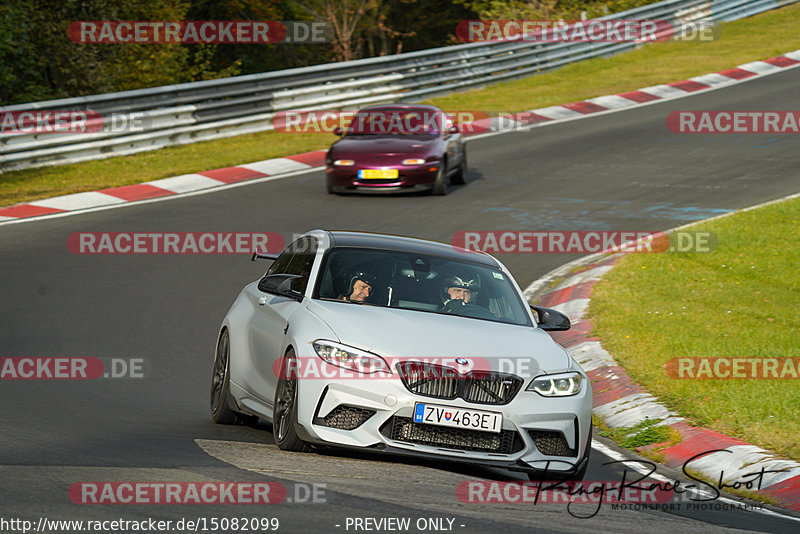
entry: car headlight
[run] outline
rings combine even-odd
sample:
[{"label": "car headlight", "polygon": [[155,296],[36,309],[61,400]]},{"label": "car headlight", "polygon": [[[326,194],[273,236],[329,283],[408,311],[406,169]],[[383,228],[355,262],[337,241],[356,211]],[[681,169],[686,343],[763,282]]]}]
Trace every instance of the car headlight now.
[{"label": "car headlight", "polygon": [[351,166],[355,165],[355,161],[353,160],[335,160],[333,165],[344,166]]},{"label": "car headlight", "polygon": [[333,365],[358,372],[368,374],[379,372],[391,373],[389,366],[385,360],[379,356],[356,348],[325,340],[318,340],[313,342],[313,346],[318,356],[325,361]]},{"label": "car headlight", "polygon": [[549,397],[568,396],[572,396],[581,392],[583,380],[582,376],[577,372],[567,372],[558,374],[544,375],[534,378],[526,389],[526,391],[534,391],[543,396]]},{"label": "car headlight", "polygon": [[411,159],[406,159],[402,161],[403,166],[404,165],[420,165],[425,163],[425,159],[413,158],[409,158]]}]

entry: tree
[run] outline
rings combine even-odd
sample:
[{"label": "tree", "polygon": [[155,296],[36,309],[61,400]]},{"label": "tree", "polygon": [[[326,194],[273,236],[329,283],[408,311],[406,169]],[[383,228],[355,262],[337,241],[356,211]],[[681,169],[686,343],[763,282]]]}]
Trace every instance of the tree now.
[{"label": "tree", "polygon": [[69,39],[68,28],[75,21],[124,20],[183,20],[189,8],[189,0],[95,0],[91,3],[80,0],[8,0],[7,4],[0,6],[0,29],[0,78],[3,82],[0,92],[0,104],[16,103],[150,87],[238,74],[237,64],[217,70],[211,67],[209,59],[214,53],[214,45],[195,45],[195,49],[176,43],[152,44],[97,44],[74,42]]},{"label": "tree", "polygon": [[300,7],[304,9],[316,19],[330,24],[333,30],[333,39],[332,43],[336,61],[348,61],[355,58],[354,44],[361,19],[368,13],[374,13],[382,3],[382,0],[317,0],[296,2]]}]

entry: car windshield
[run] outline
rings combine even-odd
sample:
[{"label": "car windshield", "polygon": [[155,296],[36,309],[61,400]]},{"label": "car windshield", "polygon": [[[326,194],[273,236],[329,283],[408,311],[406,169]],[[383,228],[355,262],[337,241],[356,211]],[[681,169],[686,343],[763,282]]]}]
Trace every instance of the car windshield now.
[{"label": "car windshield", "polygon": [[508,276],[500,270],[469,261],[467,252],[464,260],[407,252],[362,248],[341,247],[332,249],[325,256],[314,298],[339,301],[344,305],[355,304],[403,309],[431,313],[447,314],[518,325],[531,325],[526,306]]},{"label": "car windshield", "polygon": [[346,131],[346,135],[438,135],[444,130],[448,119],[441,111],[428,109],[383,109],[361,110],[355,114]]}]

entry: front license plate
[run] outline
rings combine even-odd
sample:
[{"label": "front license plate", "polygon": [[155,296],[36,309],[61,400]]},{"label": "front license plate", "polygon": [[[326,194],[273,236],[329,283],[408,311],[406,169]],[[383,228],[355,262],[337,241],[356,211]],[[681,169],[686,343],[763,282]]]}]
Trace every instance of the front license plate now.
[{"label": "front license plate", "polygon": [[387,179],[398,178],[399,174],[397,169],[360,169],[358,172],[358,177],[362,179]]},{"label": "front license plate", "polygon": [[502,429],[502,413],[459,408],[425,403],[415,403],[414,422],[419,423],[499,433]]}]

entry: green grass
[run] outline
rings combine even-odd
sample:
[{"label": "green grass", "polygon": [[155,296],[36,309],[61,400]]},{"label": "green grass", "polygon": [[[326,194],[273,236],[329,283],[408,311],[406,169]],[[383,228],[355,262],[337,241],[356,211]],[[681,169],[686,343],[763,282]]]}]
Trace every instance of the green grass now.
[{"label": "green grass", "polygon": [[485,89],[450,95],[430,101],[444,109],[463,110],[485,110],[489,105],[492,110],[514,112],[554,105],[633,90],[648,86],[672,82],[729,68],[752,61],[767,59],[800,48],[800,4],[721,25],[720,34],[716,40],[708,42],[674,42],[651,44],[634,51],[607,58],[600,58],[567,65],[559,70],[527,78],[491,86]]},{"label": "green grass", "polygon": [[670,441],[671,435],[671,431],[670,427],[665,425],[657,426],[656,421],[650,420],[645,420],[632,427],[620,427],[601,432],[604,435],[612,439],[624,448],[634,449],[648,445]]},{"label": "green grass", "polygon": [[800,358],[800,316],[797,311],[800,300],[800,247],[796,244],[800,220],[800,199],[794,199],[697,225],[691,229],[712,231],[717,239],[717,250],[707,253],[628,254],[595,286],[589,310],[596,334],[629,374],[670,408],[693,422],[765,447],[800,461],[800,413],[797,401],[800,397],[800,379],[678,379],[669,377],[664,366],[670,358],[703,357]]},{"label": "green grass", "polygon": [[0,174],[0,206],[65,194],[133,184],[163,178],[252,162],[326,148],[337,138],[331,134],[289,134],[274,132],[263,132],[218,140],[171,147],[129,156],[117,157],[74,164],[30,169]]},{"label": "green grass", "polygon": [[[482,89],[455,94],[428,101],[447,110],[479,110],[501,112],[516,112],[632,90],[651,85],[671,82],[728,68],[747,62],[771,57],[800,48],[800,5],[795,5],[722,25],[720,38],[714,42],[662,43],[647,45],[637,50],[610,58],[600,58],[570,65],[558,70]],[[166,148],[151,152],[82,163],[11,172],[0,175],[0,206],[70,193],[124,185],[326,148],[336,138],[328,134],[294,134],[264,132],[219,140]]]}]

